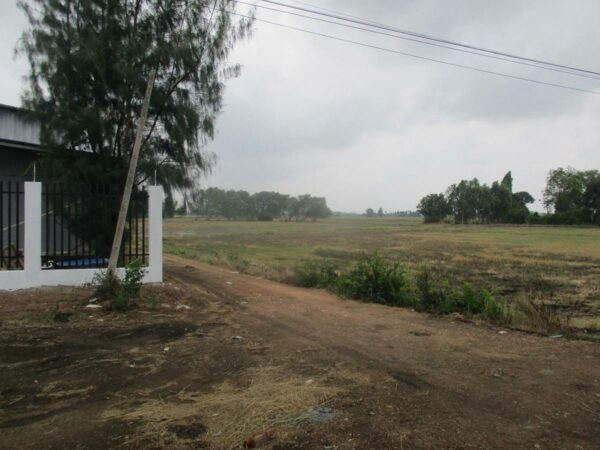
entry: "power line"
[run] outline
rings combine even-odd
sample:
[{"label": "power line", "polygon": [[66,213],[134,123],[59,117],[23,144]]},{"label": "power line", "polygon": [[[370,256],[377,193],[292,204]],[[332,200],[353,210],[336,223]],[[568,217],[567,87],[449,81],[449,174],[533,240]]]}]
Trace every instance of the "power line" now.
[{"label": "power line", "polygon": [[356,23],[361,25],[365,25],[419,38],[469,49],[497,55],[510,58],[571,70],[590,74],[600,76],[600,72],[575,67],[536,59],[521,56],[490,49],[475,46],[445,39],[435,37],[424,34],[385,25],[375,24],[376,23],[330,13],[317,11],[316,10],[288,4],[272,0],[258,0],[260,1],[272,4],[306,12],[318,15],[322,15],[340,20]]},{"label": "power line", "polygon": [[236,3],[257,7],[263,9],[317,21],[376,34],[391,37],[408,41],[450,50],[474,55],[526,66],[552,71],[569,75],[591,79],[600,81],[600,78],[582,73],[576,73],[569,70],[563,70],[558,68],[535,64],[526,62],[478,52],[433,42],[426,41],[395,34],[379,31],[371,29],[311,16],[261,5],[255,5],[240,0],[236,0]]},{"label": "power line", "polygon": [[[571,86],[537,80],[529,78],[478,68],[471,66],[454,63],[437,59],[400,51],[335,36],[279,23],[263,19],[253,18],[255,20],[272,25],[297,31],[338,41],[378,50],[390,53],[397,54],[423,60],[474,71],[487,74],[539,84],[569,90],[600,95],[600,92]],[[223,10],[223,12],[250,19],[251,17],[243,14],[231,11]]]}]

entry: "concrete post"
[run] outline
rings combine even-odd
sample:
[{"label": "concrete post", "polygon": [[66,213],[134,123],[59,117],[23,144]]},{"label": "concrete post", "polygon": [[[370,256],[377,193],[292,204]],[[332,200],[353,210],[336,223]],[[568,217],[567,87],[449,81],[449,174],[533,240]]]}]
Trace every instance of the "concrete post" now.
[{"label": "concrete post", "polygon": [[42,194],[42,186],[40,182],[24,182],[24,269],[26,278],[32,280],[37,280],[41,270],[41,258],[42,236],[41,230],[42,226],[41,222],[42,208],[41,196]]},{"label": "concrete post", "polygon": [[163,282],[163,233],[162,218],[163,190],[161,186],[151,186],[147,188],[149,196],[148,198],[149,204],[148,210],[149,236],[149,256],[148,281],[153,282]]}]

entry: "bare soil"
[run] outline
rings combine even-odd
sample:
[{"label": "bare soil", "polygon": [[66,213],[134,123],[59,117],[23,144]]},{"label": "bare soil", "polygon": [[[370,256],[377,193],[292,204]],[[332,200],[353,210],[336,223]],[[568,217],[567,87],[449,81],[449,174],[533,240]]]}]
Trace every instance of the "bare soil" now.
[{"label": "bare soil", "polygon": [[275,435],[262,448],[449,449],[485,448],[600,449],[600,346],[596,343],[538,336],[465,321],[460,316],[440,318],[404,310],[340,299],[325,292],[297,288],[176,257],[168,257],[166,267],[167,281],[163,287],[146,287],[139,307],[125,314],[86,308],[91,296],[89,289],[50,289],[0,293],[0,448],[106,449],[113,448],[240,448],[245,437],[268,431]]}]

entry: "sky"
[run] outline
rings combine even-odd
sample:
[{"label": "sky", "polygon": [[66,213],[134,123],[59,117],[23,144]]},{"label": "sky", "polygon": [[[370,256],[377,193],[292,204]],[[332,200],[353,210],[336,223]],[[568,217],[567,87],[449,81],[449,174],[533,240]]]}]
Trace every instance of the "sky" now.
[{"label": "sky", "polygon": [[[512,171],[515,190],[527,190],[538,200],[532,209],[541,210],[540,200],[549,169],[570,166],[581,170],[600,169],[600,95],[570,91],[467,70],[323,38],[256,21],[251,39],[239,44],[229,60],[242,65],[241,77],[227,81],[223,110],[218,120],[216,137],[205,149],[216,154],[218,163],[211,175],[200,180],[201,185],[256,192],[266,190],[296,195],[307,193],[326,197],[333,211],[361,212],[370,207],[390,211],[414,209],[424,194],[442,192],[452,183],[475,177],[488,184]],[[600,71],[600,3],[596,0],[506,0],[498,3],[478,0],[303,0],[308,3],[407,30],[566,65]],[[494,60],[322,23],[256,8],[258,18],[404,52],[536,80],[600,91],[600,81]],[[27,22],[12,0],[0,1],[0,103],[18,105],[27,72],[26,61],[13,57],[14,47]],[[297,0],[280,0],[300,6]]]}]

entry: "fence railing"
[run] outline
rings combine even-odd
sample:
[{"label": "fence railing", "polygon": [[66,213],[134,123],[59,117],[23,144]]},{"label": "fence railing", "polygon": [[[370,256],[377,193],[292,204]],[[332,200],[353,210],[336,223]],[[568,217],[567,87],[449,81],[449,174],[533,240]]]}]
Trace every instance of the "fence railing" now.
[{"label": "fence railing", "polygon": [[23,182],[11,181],[0,181],[0,270],[22,270],[24,266],[24,258],[23,254],[24,242],[24,186]]},{"label": "fence railing", "polygon": [[[107,266],[123,191],[110,186],[95,185],[75,187],[49,183],[42,191],[42,267],[46,269],[93,268],[101,268]],[[120,252],[119,265],[123,266],[136,259],[140,259],[145,266],[148,258],[146,228],[148,194],[142,189],[133,191],[130,203],[126,226]]]},{"label": "fence railing", "polygon": [[[66,190],[47,186],[43,189],[40,182],[26,182],[20,187],[4,184],[0,185],[1,216],[2,228],[6,234],[2,235],[3,243],[12,242],[17,251],[4,252],[1,261],[5,261],[8,269],[10,255],[10,270],[0,270],[0,291],[44,286],[79,285],[91,282],[102,270],[108,257],[120,202],[120,195],[108,195],[99,188]],[[163,191],[160,186],[150,186],[146,190],[135,193],[130,204],[130,210],[117,275],[123,277],[125,273],[123,265],[139,257],[146,265],[143,283],[163,281],[162,259],[162,213]],[[8,238],[9,222],[13,227]]]}]

